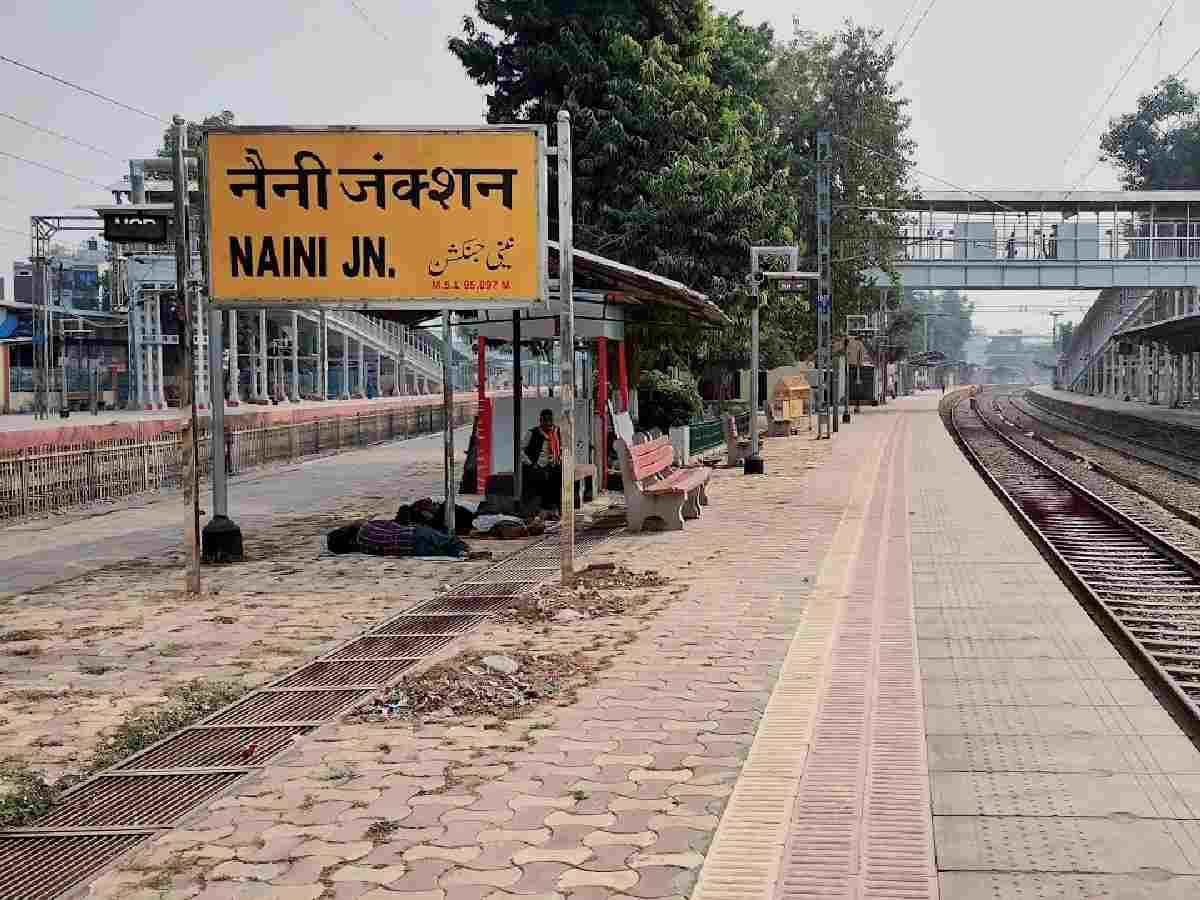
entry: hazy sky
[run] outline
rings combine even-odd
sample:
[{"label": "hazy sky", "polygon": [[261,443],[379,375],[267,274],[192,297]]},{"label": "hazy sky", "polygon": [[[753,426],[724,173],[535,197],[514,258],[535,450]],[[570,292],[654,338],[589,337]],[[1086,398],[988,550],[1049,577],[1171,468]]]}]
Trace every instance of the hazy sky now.
[{"label": "hazy sky", "polygon": [[[466,124],[482,121],[483,93],[467,79],[444,45],[474,4],[468,0],[356,0],[373,24],[364,21],[349,0],[208,0],[204,3],[0,0],[0,52],[168,119],[175,112],[193,119],[229,107],[243,124]],[[836,4],[751,0],[717,6],[725,11],[743,10],[746,21],[769,21],[780,35],[790,35],[794,16],[806,30],[832,31],[846,16],[894,35],[911,6],[908,30],[930,9],[895,70],[911,103],[920,169],[971,189],[1072,188],[1096,161],[1097,136],[1108,116],[1132,108],[1137,96],[1182,65],[1200,45],[1200,1],[1179,0],[1084,141],[1078,139],[1139,47],[1151,35],[1169,0],[1125,4],[1072,0],[929,0],[845,0]],[[61,132],[111,152],[113,159],[0,118],[0,149],[107,185],[127,172],[127,157],[154,154],[163,126],[0,62],[0,112]],[[66,212],[79,205],[109,198],[96,188],[0,156],[0,227],[26,232],[30,214]],[[988,328],[1049,329],[1045,316],[979,312],[977,322]],[[0,273],[10,282],[12,260],[28,254],[28,240],[0,229]],[[978,304],[1045,303],[1062,295],[979,293]],[[1081,187],[1115,188],[1113,172],[1099,165]],[[924,187],[945,190],[945,185],[922,178]],[[1200,78],[1200,59],[1185,73]]]}]

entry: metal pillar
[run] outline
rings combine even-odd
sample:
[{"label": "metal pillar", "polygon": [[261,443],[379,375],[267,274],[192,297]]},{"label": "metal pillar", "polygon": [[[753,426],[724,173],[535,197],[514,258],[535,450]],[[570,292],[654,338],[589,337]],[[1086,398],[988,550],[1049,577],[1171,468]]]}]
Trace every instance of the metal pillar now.
[{"label": "metal pillar", "polygon": [[320,400],[328,400],[328,370],[329,366],[328,347],[328,328],[327,313],[322,309],[319,313],[319,375],[318,379]]},{"label": "metal pillar", "polygon": [[519,311],[513,311],[513,341],[512,345],[513,365],[513,379],[512,383],[513,399],[513,490],[514,500],[519,503],[522,497],[523,462],[521,456],[521,441],[522,437],[521,418],[522,397],[523,393],[521,363],[521,315]]},{"label": "metal pillar", "polygon": [[573,284],[573,248],[572,155],[570,115],[565,109],[557,113],[557,145],[559,220],[560,357],[562,426],[562,472],[560,546],[561,579],[564,586],[574,580],[574,525],[575,411]]},{"label": "metal pillar", "polygon": [[366,376],[364,356],[364,343],[360,340],[358,343],[358,369],[357,373],[358,389],[357,393],[361,394],[364,398],[366,395]]},{"label": "metal pillar", "polygon": [[608,406],[609,394],[608,339],[600,336],[596,341],[597,364],[596,368],[597,386],[597,413],[599,421],[598,436],[598,458],[596,467],[599,482],[595,489],[600,492],[606,492],[608,479]]},{"label": "metal pillar", "polygon": [[[446,530],[449,535],[454,535],[456,531],[454,463],[453,404],[453,391],[451,367],[451,352],[443,352],[443,427],[445,498],[445,520]],[[450,351],[450,311],[446,309],[443,313],[442,329],[443,345],[445,351]]]},{"label": "metal pillar", "polygon": [[408,392],[406,358],[407,326],[398,326],[398,346],[399,348],[396,360],[397,368],[397,376],[398,394],[407,396]]},{"label": "metal pillar", "polygon": [[[758,424],[759,396],[759,376],[760,308],[762,301],[763,289],[760,285],[755,292],[754,303],[751,314],[751,373],[750,396],[750,455],[752,460],[758,460],[758,464],[754,468],[754,473],[762,474],[762,466],[760,456],[760,437]],[[745,468],[746,474],[751,474],[752,467],[748,459]]]},{"label": "metal pillar", "polygon": [[300,401],[299,364],[300,322],[298,313],[292,312],[291,379],[290,400],[295,403]]},{"label": "metal pillar", "polygon": [[349,399],[349,333],[343,330],[342,335],[342,369],[341,388],[339,399]]},{"label": "metal pillar", "polygon": [[258,349],[259,353],[258,368],[261,379],[261,387],[259,396],[269,402],[273,402],[274,398],[270,392],[268,350],[268,328],[266,310],[259,310],[258,316],[259,338]]},{"label": "metal pillar", "polygon": [[[195,402],[195,368],[196,336],[193,332],[197,319],[193,307],[199,303],[190,286],[190,246],[188,238],[189,208],[185,155],[187,139],[186,121],[175,115],[176,143],[174,158],[176,297],[185,314],[181,317],[185,330],[181,344],[184,361],[184,375],[180,398],[184,422],[182,445],[186,540],[185,557],[186,561],[185,586],[188,593],[197,594],[201,590],[200,557],[199,491],[197,462],[198,446],[198,426]],[[162,349],[161,338],[158,345],[160,366]]]},{"label": "metal pillar", "polygon": [[822,374],[818,413],[818,440],[824,424],[827,439],[837,428],[836,417],[831,410],[832,374],[832,294],[831,239],[832,206],[831,197],[831,169],[832,163],[831,132],[818,130],[816,151],[817,175],[816,181],[817,197],[817,257],[818,279],[816,355],[818,371]]},{"label": "metal pillar", "polygon": [[229,405],[236,406],[240,404],[240,371],[238,355],[238,330],[237,311],[232,309],[227,312],[229,337]]}]

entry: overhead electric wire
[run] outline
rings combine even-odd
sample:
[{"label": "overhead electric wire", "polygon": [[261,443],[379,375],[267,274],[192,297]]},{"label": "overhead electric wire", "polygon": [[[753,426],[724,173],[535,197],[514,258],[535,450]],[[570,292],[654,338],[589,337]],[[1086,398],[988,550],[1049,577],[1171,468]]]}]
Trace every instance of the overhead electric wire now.
[{"label": "overhead electric wire", "polygon": [[57,83],[88,95],[105,101],[118,107],[163,124],[171,124],[171,120],[115,99],[58,76],[4,55],[0,53],[0,60],[53,81]]},{"label": "overhead electric wire", "polygon": [[1171,0],[1167,8],[1160,16],[1157,23],[1135,54],[1107,95],[1104,101],[1096,111],[1063,161],[1064,167],[1069,163],[1083,143],[1094,124],[1112,99],[1149,45],[1154,36],[1159,32],[1167,16],[1172,10],[1179,0]]},{"label": "overhead electric wire", "polygon": [[1178,78],[1191,64],[1200,54],[1200,47],[1198,47],[1181,67],[1172,74],[1171,78]]},{"label": "overhead electric wire", "polygon": [[85,177],[76,175],[54,167],[10,153],[6,151],[0,150],[0,156],[4,156],[32,166],[40,168],[80,182],[86,184],[97,187],[108,192],[109,186]]},{"label": "overhead electric wire", "polygon": [[348,0],[349,4],[357,15],[378,35],[385,40],[391,42],[391,35],[378,26],[359,4],[356,0]]},{"label": "overhead electric wire", "polygon": [[34,130],[98,153],[113,159],[123,161],[123,158],[104,149],[65,134],[32,123],[5,112],[0,112],[0,117],[7,119]]},{"label": "overhead electric wire", "polygon": [[971,195],[999,208],[1017,215],[1026,215],[1021,212],[981,193],[958,185],[945,179],[922,170],[901,157],[860,143],[837,133],[831,133],[834,139],[841,140],[866,152],[906,165],[918,174],[936,181],[951,188]]},{"label": "overhead electric wire", "polygon": [[[1069,197],[1079,189],[1091,176],[1104,159],[1098,157],[1089,168],[1066,194],[1065,197]],[[1171,78],[1177,78],[1200,54],[1200,47],[1198,47],[1181,67],[1172,74]],[[1166,16],[1171,10],[1175,4],[1174,1],[1164,13],[1156,27],[1156,31],[1160,29]],[[1130,65],[1129,69],[1137,62],[1137,55]],[[1155,32],[1151,32],[1151,38],[1147,39],[1147,44],[1152,37]],[[1064,164],[1070,159],[1070,155],[1064,160]],[[1084,134],[1081,138],[1086,136],[1086,130]],[[1143,51],[1146,45],[1143,45]],[[1130,70],[1127,68],[1126,73]]]},{"label": "overhead electric wire", "polygon": [[900,25],[898,26],[891,42],[894,45],[904,31],[912,14],[920,0],[912,0],[904,17]]},{"label": "overhead electric wire", "polygon": [[915,24],[912,30],[902,46],[898,49],[895,55],[897,59],[902,55],[904,51],[911,42],[928,16],[934,5],[936,4],[937,0],[930,0],[921,16]]}]

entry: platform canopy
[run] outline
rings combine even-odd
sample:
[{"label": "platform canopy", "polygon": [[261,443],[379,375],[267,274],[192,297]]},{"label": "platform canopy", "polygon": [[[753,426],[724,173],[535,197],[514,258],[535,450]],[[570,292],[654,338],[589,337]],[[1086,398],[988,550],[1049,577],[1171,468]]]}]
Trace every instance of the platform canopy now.
[{"label": "platform canopy", "polygon": [[1136,343],[1147,343],[1152,342],[1165,344],[1175,353],[1189,353],[1200,352],[1200,313],[1193,313],[1162,320],[1152,324],[1133,327],[1118,332],[1113,336],[1118,340]]}]

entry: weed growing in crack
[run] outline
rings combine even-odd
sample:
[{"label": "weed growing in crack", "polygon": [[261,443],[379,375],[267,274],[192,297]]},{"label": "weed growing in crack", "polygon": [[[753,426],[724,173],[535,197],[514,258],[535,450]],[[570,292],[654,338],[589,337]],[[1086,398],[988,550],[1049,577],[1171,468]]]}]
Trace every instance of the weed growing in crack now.
[{"label": "weed growing in crack", "polygon": [[384,819],[372,823],[367,829],[365,834],[368,839],[375,841],[387,840],[392,834],[400,828],[400,822],[396,820]]},{"label": "weed growing in crack", "polygon": [[48,812],[53,805],[58,793],[55,787],[46,782],[41,774],[22,765],[0,767],[0,827],[18,827],[26,824]]}]

